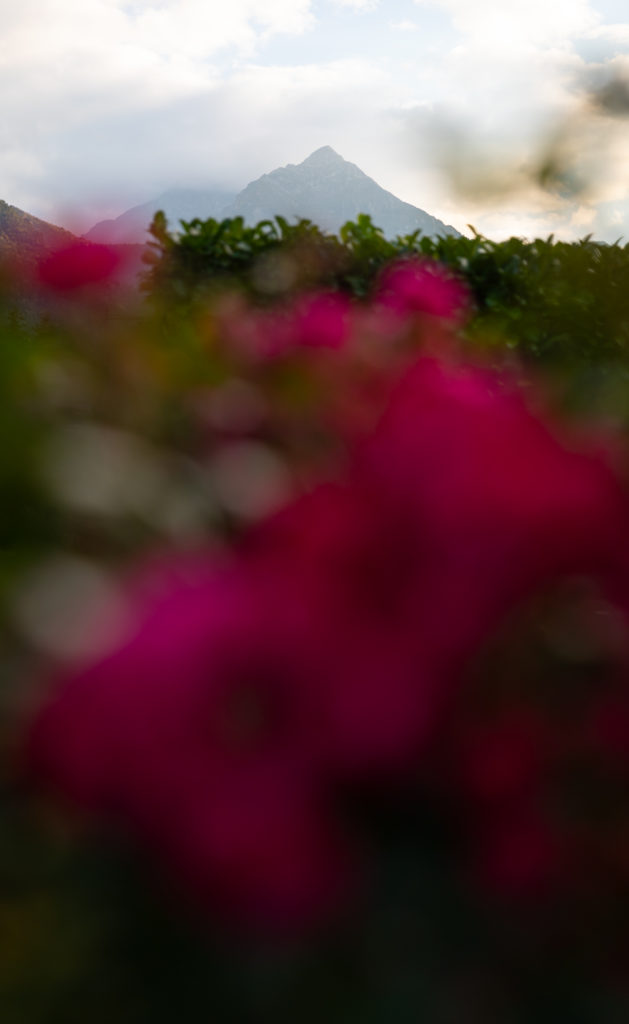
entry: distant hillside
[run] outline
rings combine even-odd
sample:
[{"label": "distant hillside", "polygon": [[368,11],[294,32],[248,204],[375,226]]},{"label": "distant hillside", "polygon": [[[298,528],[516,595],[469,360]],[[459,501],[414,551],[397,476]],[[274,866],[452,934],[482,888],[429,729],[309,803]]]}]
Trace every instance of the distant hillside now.
[{"label": "distant hillside", "polygon": [[235,199],[235,193],[221,190],[170,189],[154,199],[130,209],[115,219],[105,220],[94,225],[84,237],[91,241],[108,244],[133,243],[142,243],[146,241],[148,228],[156,212],[163,210],[172,228],[177,228],[181,220],[221,218],[225,207]]},{"label": "distant hillside", "polygon": [[[37,262],[49,254],[79,241],[78,237],[70,232],[31,215],[0,199],[0,282],[3,288],[3,315],[11,308],[18,311],[29,321],[35,321],[42,315],[51,313],[54,308],[54,296],[47,297],[41,290],[33,289],[33,282],[37,280],[36,268]],[[124,244],[112,247],[118,251],[119,263],[109,282],[122,294],[133,295],[137,290],[139,273],[145,268],[142,261],[143,245]]]},{"label": "distant hillside", "polygon": [[0,200],[0,257],[6,258],[13,257],[22,261],[35,260],[43,255],[71,242],[74,237],[69,231],[50,224]]},{"label": "distant hillside", "polygon": [[329,146],[323,146],[298,165],[290,164],[266,174],[249,184],[237,195],[218,190],[171,190],[154,199],[127,211],[114,220],[103,221],[93,227],[85,237],[93,241],[115,243],[145,240],[147,229],[156,211],[162,208],[172,229],[177,230],[179,220],[203,219],[242,216],[250,226],[279,214],[289,219],[309,218],[324,230],[335,232],[347,221],[356,219],[360,213],[367,213],[388,238],[409,234],[419,229],[425,236],[459,235],[458,231],[419,208],[402,201],[384,189],[352,163],[345,160]]}]

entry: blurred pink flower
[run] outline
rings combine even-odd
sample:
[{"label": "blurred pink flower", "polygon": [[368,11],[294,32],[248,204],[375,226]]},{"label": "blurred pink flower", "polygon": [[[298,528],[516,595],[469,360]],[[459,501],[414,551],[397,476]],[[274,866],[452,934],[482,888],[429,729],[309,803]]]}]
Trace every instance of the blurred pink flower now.
[{"label": "blurred pink flower", "polygon": [[363,779],[401,774],[416,762],[434,721],[435,709],[441,701],[440,683],[422,649],[423,625],[418,612],[418,595],[430,590],[433,562],[414,518],[407,522],[376,500],[374,495],[357,484],[329,484],[315,488],[262,525],[250,542],[250,555],[271,576],[290,579],[297,599],[305,603],[312,632],[310,647],[319,652],[318,669],[324,717],[325,754],[333,777]]},{"label": "blurred pink flower", "polygon": [[232,349],[253,359],[271,359],[293,354],[302,349],[341,349],[349,338],[352,328],[351,312],[352,304],[349,297],[336,292],[318,292],[295,297],[288,301],[267,309],[256,308],[237,301],[218,308],[221,335]]},{"label": "blurred pink flower", "polygon": [[[566,576],[594,576],[604,588],[614,573],[628,520],[626,496],[604,457],[543,413],[531,411],[518,384],[506,375],[422,357],[401,377],[375,430],[349,454],[337,483],[321,484],[251,530],[230,562],[198,559],[193,571],[169,576],[162,592],[139,600],[141,618],[132,638],[109,657],[65,679],[33,725],[29,744],[32,770],[85,806],[125,821],[186,879],[191,890],[241,919],[310,922],[341,901],[357,874],[357,856],[338,816],[338,798],[351,781],[375,785],[416,778],[441,752],[451,759],[444,770],[464,818],[483,810],[471,842],[477,841],[481,873],[506,889],[528,891],[546,883],[557,867],[555,836],[536,807],[546,765],[543,727],[525,712],[462,730],[460,749],[441,746],[441,726],[467,692],[470,661],[520,602]],[[326,338],[328,308],[317,334]]]},{"label": "blurred pink flower", "polygon": [[398,314],[405,315],[416,313],[425,314],[458,324],[464,322],[469,314],[471,303],[469,292],[462,280],[456,277],[443,265],[433,260],[410,257],[386,264],[376,284],[375,297],[378,303]]},{"label": "blurred pink flower", "polygon": [[478,874],[485,885],[498,896],[522,898],[546,898],[562,882],[561,873],[564,866],[562,846],[552,827],[538,807],[533,804],[522,803],[497,818],[481,834],[476,856]]},{"label": "blurred pink flower", "polygon": [[457,777],[456,782],[467,798],[480,806],[490,806],[521,799],[537,791],[542,783],[548,760],[549,742],[548,728],[540,714],[527,710],[510,708],[496,720],[487,714],[474,724],[468,722],[456,732],[450,753],[451,767]]},{"label": "blurred pink flower", "polygon": [[600,453],[588,450],[587,441],[555,425],[549,417],[532,413],[519,386],[507,376],[467,366],[447,366],[431,358],[422,358],[403,376],[376,430],[361,448],[357,463],[358,476],[366,481],[376,500],[396,505],[407,518],[412,514],[434,561],[431,600],[422,606],[424,628],[443,652],[456,653],[458,637],[467,653],[467,644],[483,638],[516,603],[547,582],[569,574],[612,576],[622,547],[628,512],[627,498],[617,478]]},{"label": "blurred pink flower", "polygon": [[38,277],[43,284],[56,292],[71,292],[89,285],[101,284],[110,279],[121,263],[120,254],[112,247],[79,240],[57,250],[44,257],[38,264]]},{"label": "blurred pink flower", "polygon": [[349,297],[340,293],[330,292],[321,292],[302,296],[295,302],[293,310],[293,328],[297,344],[309,348],[320,348],[341,349],[348,340],[351,330],[351,316],[352,304]]},{"label": "blurred pink flower", "polygon": [[28,744],[31,772],[54,788],[92,810],[124,822],[149,843],[199,897],[248,921],[281,924],[315,920],[351,890],[350,873],[356,877],[356,864],[328,806],[321,770],[322,716],[316,654],[304,648],[304,613],[299,603],[252,574],[211,569],[172,586],[146,611],[134,637],[114,654],[63,681],[33,725]]}]

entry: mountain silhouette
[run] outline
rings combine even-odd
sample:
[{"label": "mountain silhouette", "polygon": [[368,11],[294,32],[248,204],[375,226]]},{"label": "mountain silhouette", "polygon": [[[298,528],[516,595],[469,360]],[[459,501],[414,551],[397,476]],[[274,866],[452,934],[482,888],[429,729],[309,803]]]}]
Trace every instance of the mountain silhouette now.
[{"label": "mountain silhouette", "polygon": [[370,215],[374,223],[390,238],[420,230],[424,235],[460,234],[454,227],[445,224],[425,211],[401,200],[380,186],[354,164],[344,159],[329,146],[322,146],[297,165],[290,164],[272,171],[251,182],[238,194],[217,190],[172,189],[153,200],[132,208],[113,220],[103,221],[93,227],[85,237],[92,241],[114,243],[145,241],[148,227],[156,211],[163,210],[172,229],[177,230],[180,220],[234,217],[242,216],[249,225],[279,215],[291,220],[308,218],[324,230],[337,232],[342,225],[362,213]]}]

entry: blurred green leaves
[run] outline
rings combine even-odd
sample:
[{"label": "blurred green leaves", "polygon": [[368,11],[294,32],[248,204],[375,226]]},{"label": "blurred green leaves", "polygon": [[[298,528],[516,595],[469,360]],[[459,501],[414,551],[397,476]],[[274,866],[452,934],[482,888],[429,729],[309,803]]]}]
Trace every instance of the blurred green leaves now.
[{"label": "blurred green leaves", "polygon": [[213,220],[182,222],[180,234],[169,232],[162,214],[158,214],[151,228],[154,240],[145,287],[154,301],[167,310],[173,302],[179,313],[189,312],[219,287],[234,286],[259,303],[284,297],[312,286],[329,286],[361,297],[368,294],[381,267],[391,259],[416,254],[440,260],[468,281],[478,311],[471,331],[474,337],[488,333],[536,363],[572,365],[605,361],[624,362],[629,347],[629,244],[608,245],[588,237],[576,243],[557,242],[553,238],[525,241],[516,237],[497,243],[472,231],[472,237],[454,236],[431,238],[418,232],[389,241],[366,214],[340,228],[339,237],[325,234],[306,220],[290,226],[282,217],[248,228],[240,218],[218,222]]}]

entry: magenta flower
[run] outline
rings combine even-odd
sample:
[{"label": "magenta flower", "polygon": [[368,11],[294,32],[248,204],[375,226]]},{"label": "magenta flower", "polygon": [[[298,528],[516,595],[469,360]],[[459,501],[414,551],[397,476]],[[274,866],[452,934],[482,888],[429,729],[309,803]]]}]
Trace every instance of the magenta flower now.
[{"label": "magenta flower", "polygon": [[507,377],[471,367],[446,366],[424,357],[402,378],[376,431],[365,443],[358,459],[358,474],[381,500],[395,506],[406,516],[412,515],[435,561],[432,597],[421,609],[428,636],[433,636],[442,650],[457,650],[457,639],[481,639],[508,609],[543,583],[569,574],[612,574],[621,549],[628,509],[626,497],[615,475],[598,452],[590,451],[582,438],[563,431],[529,409],[521,390]]},{"label": "magenta flower", "polygon": [[314,349],[341,349],[349,339],[352,329],[352,305],[349,297],[336,292],[319,292],[298,296],[285,303],[266,309],[251,307],[236,300],[219,308],[218,312],[221,335],[230,348],[250,358],[264,360],[278,358],[303,350]]},{"label": "magenta flower", "polygon": [[375,296],[378,303],[398,314],[406,316],[413,313],[426,314],[456,324],[464,322],[469,314],[471,303],[469,293],[463,281],[457,278],[444,266],[436,261],[414,257],[410,257],[385,265],[376,286]]},{"label": "magenta flower", "polygon": [[91,810],[123,823],[153,848],[196,897],[251,923],[297,924],[323,916],[351,890],[350,873],[356,877],[356,865],[330,807],[321,770],[322,715],[316,653],[305,648],[304,614],[300,603],[253,575],[233,570],[198,571],[194,579],[172,583],[165,594],[145,610],[141,624],[130,641],[106,659],[67,678],[35,721],[29,740],[30,769],[47,784]]},{"label": "magenta flower", "polygon": [[440,681],[422,647],[423,628],[417,596],[428,599],[435,564],[413,517],[406,522],[370,492],[354,482],[319,486],[261,526],[249,552],[271,577],[289,578],[296,594],[305,602],[312,633],[310,648],[319,650],[318,665],[324,720],[325,756],[334,777],[370,779],[402,773],[415,763],[433,724],[436,707],[441,706]]},{"label": "magenta flower", "polygon": [[110,280],[120,264],[120,254],[112,247],[78,240],[62,248],[58,249],[42,259],[38,265],[38,276],[40,281],[49,288],[58,292],[72,292],[89,285],[98,285]]},{"label": "magenta flower", "polygon": [[293,327],[297,344],[309,348],[319,348],[340,349],[346,344],[351,332],[351,301],[348,296],[333,292],[320,292],[315,294],[302,296],[296,301],[293,311]]},{"label": "magenta flower", "polygon": [[527,892],[543,888],[564,864],[564,836],[542,812],[547,774],[563,766],[535,707],[499,705],[495,719],[460,713],[473,698],[472,661],[521,603],[568,577],[593,577],[605,594],[618,586],[616,567],[628,517],[626,496],[604,457],[541,412],[532,413],[517,383],[505,375],[422,357],[398,381],[376,430],[348,458],[338,482],[319,485],[249,532],[230,562],[199,559],[166,579],[161,594],[138,596],[139,618],[132,637],[110,656],[65,678],[33,726],[29,747],[32,770],[96,814],[107,814],[139,835],[200,899],[243,921],[299,924],[313,921],[340,903],[361,861],[338,814],[349,785],[380,788],[422,777],[457,808],[465,825],[479,813],[467,836],[480,874],[505,891]]}]

